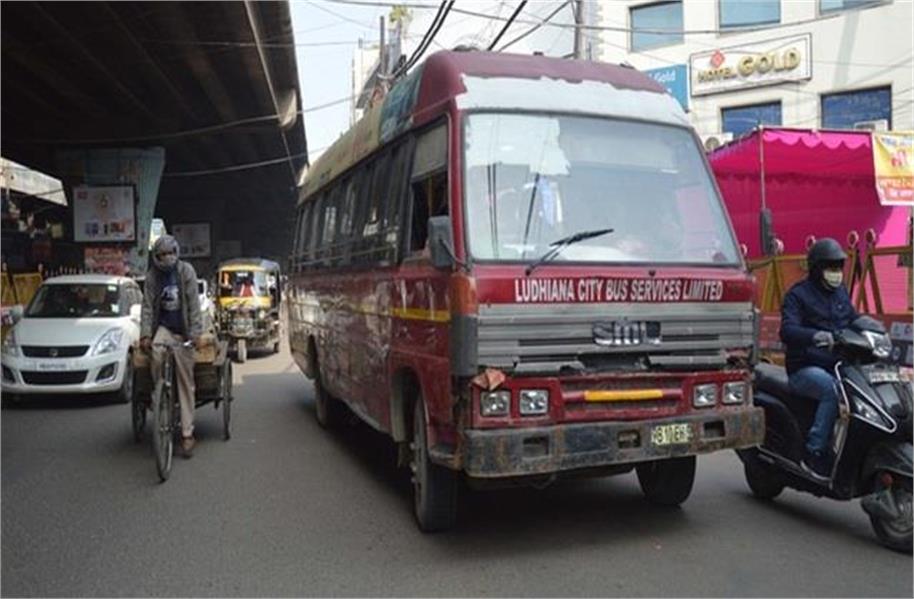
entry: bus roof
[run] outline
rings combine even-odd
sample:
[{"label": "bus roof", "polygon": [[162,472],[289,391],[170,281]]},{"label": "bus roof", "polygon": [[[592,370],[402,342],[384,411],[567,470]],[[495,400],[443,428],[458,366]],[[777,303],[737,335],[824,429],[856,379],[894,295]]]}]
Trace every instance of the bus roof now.
[{"label": "bus roof", "polygon": [[688,127],[690,123],[678,102],[656,81],[633,68],[598,62],[479,51],[438,51],[394,86],[381,102],[375,103],[357,124],[339,138],[310,168],[302,190],[302,198],[306,198],[380,146],[403,132],[431,121],[453,106],[458,110],[491,109],[581,113],[658,122]]}]

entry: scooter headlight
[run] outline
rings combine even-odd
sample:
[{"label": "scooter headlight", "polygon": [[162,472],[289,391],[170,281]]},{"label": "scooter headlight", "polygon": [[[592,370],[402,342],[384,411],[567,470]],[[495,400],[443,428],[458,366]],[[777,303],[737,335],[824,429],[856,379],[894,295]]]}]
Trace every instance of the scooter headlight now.
[{"label": "scooter headlight", "polygon": [[891,355],[892,349],[892,344],[890,339],[887,334],[870,331],[862,331],[862,334],[870,345],[874,356],[881,359],[886,359]]},{"label": "scooter headlight", "polygon": [[859,399],[853,403],[853,409],[856,416],[878,427],[883,428],[891,425],[874,407],[867,402]]}]

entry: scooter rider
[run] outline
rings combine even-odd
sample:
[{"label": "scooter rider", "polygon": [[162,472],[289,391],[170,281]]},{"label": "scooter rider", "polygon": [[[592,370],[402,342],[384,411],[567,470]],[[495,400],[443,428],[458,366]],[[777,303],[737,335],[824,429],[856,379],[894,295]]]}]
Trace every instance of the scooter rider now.
[{"label": "scooter rider", "polygon": [[853,308],[849,294],[843,283],[843,271],[846,255],[837,240],[825,238],[814,243],[807,255],[808,277],[791,288],[785,296],[782,308],[781,340],[786,344],[786,365],[791,393],[818,402],[813,424],[807,434],[806,449],[801,465],[808,473],[819,479],[829,478],[833,457],[829,449],[829,441],[838,412],[838,391],[833,371],[836,360],[831,351],[835,341],[835,333],[848,326],[859,316]]},{"label": "scooter rider", "polygon": [[[160,347],[153,347],[154,343],[181,343],[190,337],[198,349],[202,348],[203,323],[200,308],[196,273],[190,264],[178,259],[179,249],[177,240],[168,234],[156,239],[152,252],[152,266],[148,269],[142,307],[140,344],[144,350],[153,352],[152,360],[154,383],[159,384],[166,351]],[[195,441],[193,435],[193,422],[195,402],[194,366],[194,348],[174,347],[179,404],[181,408],[182,448],[185,457],[191,457]]]}]

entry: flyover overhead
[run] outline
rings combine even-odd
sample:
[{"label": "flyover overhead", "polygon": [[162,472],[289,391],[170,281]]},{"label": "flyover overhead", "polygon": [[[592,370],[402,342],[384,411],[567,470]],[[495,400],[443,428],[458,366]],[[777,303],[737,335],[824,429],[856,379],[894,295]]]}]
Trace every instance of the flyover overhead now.
[{"label": "flyover overhead", "polygon": [[164,167],[155,211],[170,226],[183,222],[210,222],[213,241],[236,240],[244,253],[286,258],[297,187],[308,158],[290,13],[288,2],[19,2],[2,4],[2,152],[5,157],[60,178],[69,186],[81,182],[79,173],[68,172],[60,157],[84,150],[164,148]]}]

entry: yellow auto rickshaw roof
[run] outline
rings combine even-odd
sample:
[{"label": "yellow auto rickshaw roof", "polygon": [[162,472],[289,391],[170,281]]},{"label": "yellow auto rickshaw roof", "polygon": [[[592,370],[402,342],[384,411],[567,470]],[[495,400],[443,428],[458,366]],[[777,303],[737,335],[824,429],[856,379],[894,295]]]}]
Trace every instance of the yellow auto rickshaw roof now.
[{"label": "yellow auto rickshaw roof", "polygon": [[270,260],[255,258],[238,258],[223,262],[219,266],[218,271],[224,271],[228,272],[248,270],[259,270],[279,273],[280,269],[279,264]]}]

